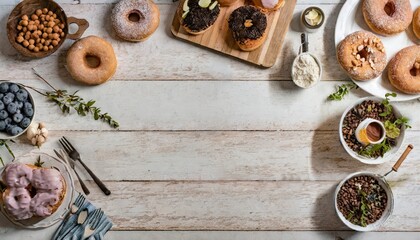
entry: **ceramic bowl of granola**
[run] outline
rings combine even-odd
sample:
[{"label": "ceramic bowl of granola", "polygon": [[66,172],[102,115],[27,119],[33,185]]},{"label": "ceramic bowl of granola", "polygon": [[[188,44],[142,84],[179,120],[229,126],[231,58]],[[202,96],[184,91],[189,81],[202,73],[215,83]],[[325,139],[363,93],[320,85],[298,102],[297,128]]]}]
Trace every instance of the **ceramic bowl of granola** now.
[{"label": "ceramic bowl of granola", "polygon": [[[393,105],[379,98],[373,97],[369,97],[360,99],[346,109],[341,118],[339,126],[339,135],[341,144],[350,156],[366,164],[380,164],[389,161],[398,151],[404,142],[407,119],[403,118],[399,110]],[[359,125],[366,119],[376,120],[382,123],[385,128],[386,133],[386,137],[381,143],[371,144],[361,141],[356,132]]]},{"label": "ceramic bowl of granola", "polygon": [[348,227],[357,231],[372,231],[384,224],[391,214],[394,206],[394,198],[390,187],[383,176],[366,172],[356,172],[348,176],[339,183],[336,189],[334,197],[335,207],[336,212],[341,221]]}]

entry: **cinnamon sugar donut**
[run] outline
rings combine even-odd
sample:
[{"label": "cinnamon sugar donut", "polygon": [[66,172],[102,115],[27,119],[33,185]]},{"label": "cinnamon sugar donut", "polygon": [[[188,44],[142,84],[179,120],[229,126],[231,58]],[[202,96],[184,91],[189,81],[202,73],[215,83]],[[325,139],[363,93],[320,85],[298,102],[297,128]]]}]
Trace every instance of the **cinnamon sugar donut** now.
[{"label": "cinnamon sugar donut", "polygon": [[160,13],[158,8],[156,4],[151,0],[122,0],[116,4],[112,11],[111,18],[112,26],[118,37],[128,41],[143,41],[145,40],[154,33],[158,26],[160,21]]},{"label": "cinnamon sugar donut", "polygon": [[338,61],[342,67],[352,79],[364,81],[376,78],[382,73],[386,66],[386,55],[384,46],[379,38],[375,35],[366,31],[359,31],[349,35],[343,40],[339,44],[337,47],[337,55]]},{"label": "cinnamon sugar donut", "polygon": [[418,7],[414,14],[413,19],[413,23],[412,21],[413,26],[413,30],[418,39],[420,39],[420,7]]},{"label": "cinnamon sugar donut", "polygon": [[117,60],[112,45],[102,38],[95,36],[88,36],[77,41],[72,45],[68,52],[66,60],[67,62],[67,69],[73,78],[77,81],[91,85],[97,85],[105,82],[113,76],[117,67]]},{"label": "cinnamon sugar donut", "polygon": [[387,36],[396,34],[405,31],[411,23],[413,15],[410,2],[409,0],[364,0],[363,2],[362,9],[364,18],[367,24],[371,29],[373,31],[379,34]]},{"label": "cinnamon sugar donut", "polygon": [[391,83],[394,87],[403,92],[409,94],[420,94],[420,45],[415,45],[413,46],[407,47],[398,52],[391,60],[389,63],[388,76]]}]

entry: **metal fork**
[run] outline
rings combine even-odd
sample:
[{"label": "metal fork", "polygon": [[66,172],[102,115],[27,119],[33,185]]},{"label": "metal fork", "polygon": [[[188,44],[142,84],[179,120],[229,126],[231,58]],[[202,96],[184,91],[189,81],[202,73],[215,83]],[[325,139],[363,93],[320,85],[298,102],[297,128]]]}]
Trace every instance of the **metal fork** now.
[{"label": "metal fork", "polygon": [[86,227],[85,227],[82,239],[86,239],[90,237],[95,231],[95,229],[99,226],[100,222],[101,221],[104,214],[104,212],[100,209],[99,208],[100,212],[95,217],[91,219],[91,221],[87,223]]},{"label": "metal fork", "polygon": [[95,182],[105,194],[106,195],[110,195],[111,193],[110,191],[98,177],[86,166],[82,160],[81,161],[80,155],[78,152],[64,136],[59,140],[59,141],[61,145],[62,145],[64,149],[70,157],[70,158],[74,160],[79,161],[89,174]]},{"label": "metal fork", "polygon": [[54,149],[55,154],[64,161],[68,162],[70,166],[73,170],[76,175],[84,193],[87,195],[91,194],[89,190],[83,181],[80,177],[78,173],[75,168],[75,165],[73,160],[67,161],[65,160],[63,155],[62,155],[57,151]]}]

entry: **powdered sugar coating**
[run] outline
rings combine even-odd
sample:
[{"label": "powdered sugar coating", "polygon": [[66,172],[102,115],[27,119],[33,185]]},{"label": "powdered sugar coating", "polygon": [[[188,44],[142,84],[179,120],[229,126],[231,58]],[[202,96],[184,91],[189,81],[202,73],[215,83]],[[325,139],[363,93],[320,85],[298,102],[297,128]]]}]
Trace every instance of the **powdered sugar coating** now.
[{"label": "powdered sugar coating", "polygon": [[[375,32],[382,35],[391,35],[399,33],[404,31],[410,24],[412,20],[413,14],[409,0],[364,0],[362,8],[364,17],[366,22],[371,29]],[[385,10],[387,3],[394,7],[391,15],[388,15]]]},{"label": "powdered sugar coating", "polygon": [[[133,41],[138,41],[143,39],[147,37],[155,31],[157,27],[156,20],[159,21],[159,13],[154,3],[149,0],[122,0],[116,4],[112,11],[111,20],[113,28],[118,36],[126,40]],[[139,21],[131,21],[129,17],[131,13],[137,14],[139,18]]]}]

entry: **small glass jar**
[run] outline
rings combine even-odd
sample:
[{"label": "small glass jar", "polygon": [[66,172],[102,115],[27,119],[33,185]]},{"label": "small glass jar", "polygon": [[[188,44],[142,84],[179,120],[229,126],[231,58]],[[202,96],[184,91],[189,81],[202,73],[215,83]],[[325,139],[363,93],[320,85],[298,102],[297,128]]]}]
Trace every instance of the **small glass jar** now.
[{"label": "small glass jar", "polygon": [[325,15],[323,11],[319,7],[311,6],[302,11],[301,18],[301,24],[303,28],[306,32],[315,32],[319,29],[320,29],[323,24],[325,20]]}]

